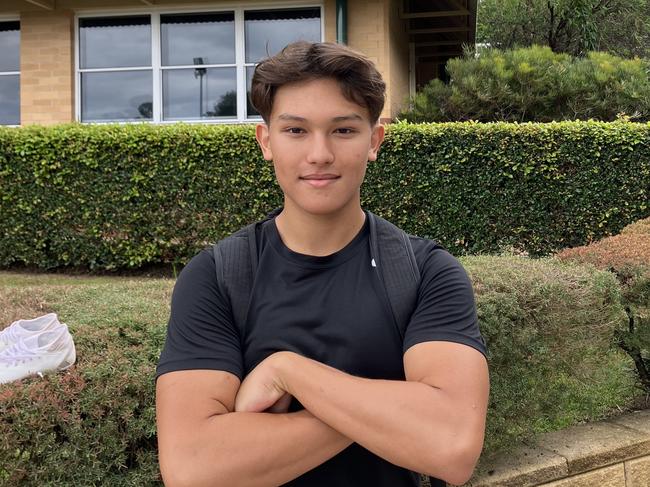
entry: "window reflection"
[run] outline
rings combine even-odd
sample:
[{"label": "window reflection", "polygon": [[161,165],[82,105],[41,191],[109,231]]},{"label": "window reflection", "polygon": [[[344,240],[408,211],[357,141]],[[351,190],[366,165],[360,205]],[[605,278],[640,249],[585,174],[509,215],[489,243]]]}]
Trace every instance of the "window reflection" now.
[{"label": "window reflection", "polygon": [[136,16],[132,17],[96,18],[80,19],[79,23],[80,37],[80,65],[82,69],[119,67],[143,67],[151,65],[151,28],[149,16]]},{"label": "window reflection", "polygon": [[245,11],[245,37],[246,63],[258,62],[264,58],[274,55],[291,42],[302,40],[316,42],[320,41],[320,8],[309,8],[305,9],[298,9],[251,11]]},{"label": "window reflection", "polygon": [[260,116],[259,112],[255,109],[250,100],[250,94],[252,83],[252,79],[254,72],[255,66],[250,66],[246,68],[247,95],[247,118],[256,117]]},{"label": "window reflection", "polygon": [[133,120],[152,120],[153,114],[152,71],[119,71],[117,72],[104,72],[82,73],[81,77],[82,121],[110,121]]},{"label": "window reflection", "polygon": [[15,72],[20,70],[20,23],[16,21],[17,22],[0,22],[0,72]]},{"label": "window reflection", "polygon": [[2,75],[0,78],[0,125],[20,125],[20,90],[19,75]]},{"label": "window reflection", "polygon": [[165,15],[161,16],[161,36],[162,62],[163,66],[192,65],[194,58],[200,57],[204,60],[204,64],[235,64],[235,36],[234,13],[230,12],[225,13]]},{"label": "window reflection", "polygon": [[196,119],[236,117],[237,113],[236,69],[232,68],[194,68],[192,69],[184,69],[164,70],[163,75],[163,116],[165,120]]}]

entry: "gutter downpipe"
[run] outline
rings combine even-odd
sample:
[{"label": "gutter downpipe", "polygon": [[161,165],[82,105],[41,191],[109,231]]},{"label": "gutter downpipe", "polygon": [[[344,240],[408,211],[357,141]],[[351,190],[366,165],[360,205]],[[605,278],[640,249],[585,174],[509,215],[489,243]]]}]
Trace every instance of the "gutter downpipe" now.
[{"label": "gutter downpipe", "polygon": [[347,44],[347,0],[336,0],[336,42],[340,44]]}]

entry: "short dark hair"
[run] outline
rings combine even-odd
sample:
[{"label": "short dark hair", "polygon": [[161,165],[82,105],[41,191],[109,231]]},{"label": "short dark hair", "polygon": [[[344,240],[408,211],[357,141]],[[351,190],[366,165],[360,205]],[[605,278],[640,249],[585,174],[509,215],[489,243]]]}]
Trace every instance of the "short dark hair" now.
[{"label": "short dark hair", "polygon": [[262,61],[256,66],[252,80],[250,101],[268,125],[271,114],[275,95],[279,87],[292,83],[317,79],[328,78],[336,80],[341,88],[343,96],[348,100],[366,108],[369,113],[371,123],[377,123],[385,102],[385,84],[374,64],[366,56],[343,45],[332,43],[314,43],[299,41],[288,45],[279,53]]}]

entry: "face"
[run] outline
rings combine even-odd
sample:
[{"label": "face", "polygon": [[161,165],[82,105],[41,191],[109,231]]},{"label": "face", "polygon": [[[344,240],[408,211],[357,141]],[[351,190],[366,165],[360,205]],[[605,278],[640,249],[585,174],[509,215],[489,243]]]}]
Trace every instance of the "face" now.
[{"label": "face", "polygon": [[265,123],[257,126],[256,135],[265,159],[273,162],[277,180],[285,196],[285,209],[316,215],[333,215],[360,210],[360,187],[363,181],[368,161],[376,160],[379,147],[384,137],[383,125],[371,124],[367,109],[348,100],[343,96],[337,81],[330,79],[320,79],[285,85],[276,92],[268,127]]}]

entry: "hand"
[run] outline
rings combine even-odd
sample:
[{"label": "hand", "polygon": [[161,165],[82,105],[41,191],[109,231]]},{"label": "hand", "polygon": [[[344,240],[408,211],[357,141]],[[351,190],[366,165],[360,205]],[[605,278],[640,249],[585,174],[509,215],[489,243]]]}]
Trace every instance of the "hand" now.
[{"label": "hand", "polygon": [[276,352],[257,365],[245,378],[238,391],[235,402],[235,412],[261,412],[266,411],[274,413],[287,413],[292,397],[287,391],[280,375],[280,363],[289,352]]}]

